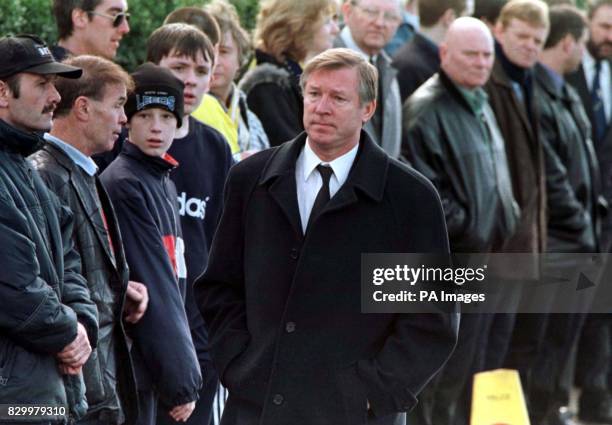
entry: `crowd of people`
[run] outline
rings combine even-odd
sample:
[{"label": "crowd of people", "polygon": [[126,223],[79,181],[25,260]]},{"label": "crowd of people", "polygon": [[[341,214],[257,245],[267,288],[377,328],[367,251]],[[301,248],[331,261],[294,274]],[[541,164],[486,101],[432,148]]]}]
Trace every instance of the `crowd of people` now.
[{"label": "crowd of people", "polygon": [[[612,425],[612,314],[565,313],[461,313],[454,307],[427,314],[363,314],[361,308],[361,262],[363,253],[532,253],[533,262],[501,272],[504,286],[536,282],[545,267],[570,273],[574,263],[541,264],[539,253],[609,253],[612,245],[612,80],[612,0],[592,0],[585,12],[562,0],[345,0],[262,0],[252,38],[242,26],[235,8],[226,0],[174,10],[145,42],[146,60],[130,74],[113,60],[130,30],[128,0],[52,0],[59,39],[51,46],[34,34],[0,38],[0,405],[0,423],[19,423],[253,425],[469,425],[474,373],[502,368],[518,369],[532,425],[572,425],[578,420]],[[519,305],[520,299],[499,294],[498,305]],[[19,411],[19,406],[64,407],[58,410]],[[569,404],[578,389],[577,410]]]}]

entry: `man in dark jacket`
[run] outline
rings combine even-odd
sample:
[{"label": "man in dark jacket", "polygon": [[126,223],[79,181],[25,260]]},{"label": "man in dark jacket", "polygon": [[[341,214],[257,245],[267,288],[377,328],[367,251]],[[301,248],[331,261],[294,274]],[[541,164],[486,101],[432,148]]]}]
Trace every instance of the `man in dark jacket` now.
[{"label": "man in dark jacket", "polygon": [[[534,85],[533,68],[543,47],[548,31],[548,6],[540,0],[511,0],[502,9],[494,31],[496,42],[496,59],[490,79],[485,87],[505,143],[514,196],[520,208],[521,215],[515,234],[503,247],[504,252],[533,253],[530,264],[519,270],[509,263],[504,278],[521,282],[530,281],[539,278],[539,259],[536,254],[544,250],[546,233],[545,184],[543,153],[537,122],[537,115],[534,103]],[[486,368],[500,368],[506,356],[514,327],[515,315],[509,313],[494,315],[489,332],[483,332],[478,363]],[[518,304],[519,299],[504,299],[506,305]]]},{"label": "man in dark jacket", "polygon": [[[602,190],[608,204],[612,204],[612,12],[612,0],[598,0],[591,2],[588,13],[589,21],[589,40],[581,65],[577,71],[567,76],[567,81],[575,87],[581,99],[590,121],[592,130],[592,138],[600,166]],[[589,421],[607,423],[612,423],[612,378],[612,316],[595,314],[587,316],[579,343],[576,377],[577,383],[582,389],[580,400],[580,417]],[[601,252],[610,252],[612,243],[612,213],[608,212],[602,227]]]},{"label": "man in dark jacket", "polygon": [[150,304],[144,317],[132,329],[134,343],[132,351],[137,379],[139,410],[138,425],[155,425],[158,405],[177,421],[186,421],[193,411],[202,379],[185,312],[186,272],[182,234],[175,185],[169,180],[169,172],[179,164],[166,153],[183,118],[183,84],[168,70],[147,62],[132,74],[136,88],[129,96],[125,107],[128,120],[129,137],[118,158],[102,173],[101,179],[115,207],[122,236],[131,279],[143,282],[147,286],[150,296]]},{"label": "man in dark jacket", "polygon": [[212,358],[229,395],[221,423],[229,425],[305,425],[404,424],[403,413],[415,407],[416,395],[447,359],[456,341],[457,318],[456,314],[361,314],[360,279],[361,254],[371,252],[449,252],[442,207],[435,189],[424,177],[385,154],[361,128],[374,112],[377,86],[375,69],[359,54],[347,49],[330,49],[308,62],[302,76],[305,133],[279,147],[257,153],[232,168],[226,188],[225,207],[213,245],[207,270],[195,283],[196,296],[210,332]]},{"label": "man in dark jacket", "polygon": [[48,143],[30,158],[50,189],[74,212],[76,224],[73,235],[76,248],[82,258],[83,274],[87,281],[90,293],[98,309],[100,335],[97,347],[83,369],[89,412],[79,423],[133,424],[137,418],[136,386],[121,313],[127,310],[126,322],[135,323],[144,315],[148,298],[145,285],[128,280],[128,271],[119,230],[113,207],[96,173],[97,168],[91,156],[111,149],[126,119],[122,108],[132,84],[130,76],[117,65],[107,60],[92,56],[78,56],[65,62],[84,70],[81,78],[73,80],[65,79],[55,82],[62,99],[55,112],[53,130],[44,136]]},{"label": "man in dark jacket", "polygon": [[[513,196],[504,142],[483,88],[489,77],[494,61],[494,46],[493,39],[486,25],[479,20],[463,17],[453,22],[441,47],[441,70],[417,90],[404,105],[404,125],[403,154],[415,168],[431,180],[441,195],[450,239],[451,253],[485,253],[503,250],[505,244],[513,235],[518,220],[519,210]],[[409,423],[459,424],[468,422],[469,405],[460,399],[463,391],[470,381],[477,337],[482,331],[484,315],[469,314],[462,317],[457,347],[439,376],[429,386],[427,391],[433,395],[417,408],[422,414]]]},{"label": "man in dark jacket", "polygon": [[26,161],[26,157],[40,147],[42,141],[37,132],[50,130],[54,110],[60,98],[53,84],[55,75],[77,79],[81,73],[80,69],[56,63],[43,41],[33,36],[19,36],[0,39],[0,135],[0,259],[0,298],[3,304],[0,313],[0,404],[9,405],[23,404],[61,406],[59,417],[34,418],[38,422],[48,422],[67,416],[78,418],[87,408],[79,374],[97,341],[98,329],[96,308],[89,296],[86,283],[80,274],[80,262],[72,242],[72,215],[46,187],[38,174]]},{"label": "man in dark jacket", "polygon": [[392,66],[398,70],[397,77],[402,104],[420,86],[439,70],[440,60],[438,46],[444,39],[449,27],[456,18],[461,16],[466,7],[466,0],[443,0],[441,1],[427,1],[419,3],[420,28],[410,41],[397,51],[393,58]]},{"label": "man in dark jacket", "polygon": [[[545,150],[548,216],[547,253],[586,253],[599,251],[602,210],[604,201],[600,199],[600,181],[599,168],[591,138],[590,124],[579,97],[573,88],[564,81],[563,74],[575,71],[580,64],[587,37],[586,23],[580,11],[570,6],[559,6],[550,8],[550,31],[539,63],[535,68],[535,81],[539,95],[535,100],[539,113],[539,125]],[[573,353],[585,318],[585,314],[549,314],[544,309],[542,314],[528,319],[539,334],[535,340],[540,341],[539,346],[534,350],[530,361],[525,362],[522,371],[523,385],[529,404],[532,423],[564,423],[569,420],[568,402],[573,383],[574,360]],[[569,274],[578,265],[564,257],[560,261],[551,255],[547,266],[553,267],[556,273]],[[576,311],[583,311],[587,307],[576,304]]]}]

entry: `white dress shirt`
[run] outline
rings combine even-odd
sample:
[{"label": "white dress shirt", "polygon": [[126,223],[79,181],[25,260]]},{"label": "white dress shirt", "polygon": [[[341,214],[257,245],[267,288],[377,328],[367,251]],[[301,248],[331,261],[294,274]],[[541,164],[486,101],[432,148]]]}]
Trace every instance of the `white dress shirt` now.
[{"label": "white dress shirt", "polygon": [[346,180],[357,154],[359,143],[348,152],[330,162],[326,162],[320,159],[311,148],[307,139],[303,149],[297,159],[295,172],[296,174],[296,186],[299,210],[303,232],[305,233],[312,208],[317,195],[323,183],[320,175],[316,168],[319,164],[329,165],[334,170],[329,182],[330,189],[330,200],[334,196]]},{"label": "white dress shirt", "polygon": [[[610,122],[612,111],[612,78],[610,64],[608,60],[602,60],[600,72],[600,85],[605,113],[606,121]],[[596,62],[588,50],[585,50],[582,63],[586,81],[589,91],[591,91],[595,74]]]}]

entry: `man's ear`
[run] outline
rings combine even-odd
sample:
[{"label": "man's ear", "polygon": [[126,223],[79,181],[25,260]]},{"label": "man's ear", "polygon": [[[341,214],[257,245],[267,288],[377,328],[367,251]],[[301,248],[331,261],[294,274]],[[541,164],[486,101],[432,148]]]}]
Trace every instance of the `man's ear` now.
[{"label": "man's ear", "polygon": [[72,112],[75,117],[80,121],[89,121],[91,118],[93,112],[91,102],[87,97],[83,96],[79,96],[74,102],[72,106]]},{"label": "man's ear", "polygon": [[371,100],[373,101],[368,102],[364,105],[364,109],[362,117],[362,124],[364,124],[371,119],[375,111],[377,106],[377,101],[375,100]]},{"label": "man's ear", "polygon": [[0,107],[4,108],[8,107],[8,102],[9,98],[13,96],[13,95],[8,85],[5,81],[1,80],[0,81]]},{"label": "man's ear", "polygon": [[71,17],[74,29],[75,28],[82,29],[86,27],[89,22],[89,17],[87,12],[82,9],[78,8],[76,8],[72,10]]},{"label": "man's ear", "polygon": [[349,17],[352,12],[352,5],[350,0],[346,0],[348,1],[343,2],[341,6],[342,17],[343,16],[345,20]]},{"label": "man's ear", "polygon": [[573,50],[575,45],[576,41],[572,35],[568,33],[563,38],[560,42],[563,53],[568,54]]}]

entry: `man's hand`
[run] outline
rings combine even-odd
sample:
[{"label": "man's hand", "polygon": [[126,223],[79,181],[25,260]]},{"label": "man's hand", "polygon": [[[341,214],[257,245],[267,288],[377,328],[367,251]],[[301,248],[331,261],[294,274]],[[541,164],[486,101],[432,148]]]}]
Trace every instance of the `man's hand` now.
[{"label": "man's hand", "polygon": [[133,324],[138,322],[142,318],[146,311],[149,299],[147,289],[145,285],[141,283],[129,280],[126,292],[126,301],[124,311],[126,321]]},{"label": "man's hand", "polygon": [[59,363],[74,369],[82,367],[90,356],[92,350],[88,338],[87,333],[84,327],[81,323],[78,323],[77,328],[77,337],[60,352],[56,356]]},{"label": "man's hand", "polygon": [[192,413],[195,408],[195,401],[193,401],[182,405],[176,406],[171,410],[170,410],[169,414],[175,421],[180,422],[185,422],[190,417]]},{"label": "man's hand", "polygon": [[59,366],[59,370],[62,375],[77,375],[81,373],[82,369],[82,367],[71,367],[64,363],[59,363],[58,368]]}]

